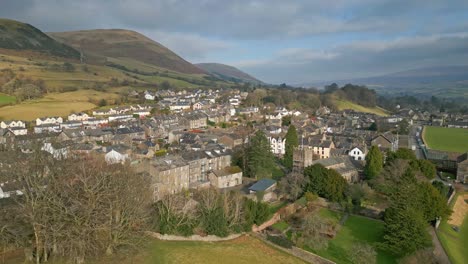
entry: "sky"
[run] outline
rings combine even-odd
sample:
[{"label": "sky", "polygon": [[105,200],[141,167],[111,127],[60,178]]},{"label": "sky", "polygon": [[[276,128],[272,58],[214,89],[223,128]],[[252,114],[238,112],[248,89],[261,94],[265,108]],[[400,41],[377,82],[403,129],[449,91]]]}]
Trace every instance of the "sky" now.
[{"label": "sky", "polygon": [[31,24],[46,32],[104,28],[119,28],[135,30],[164,45],[192,63],[205,62],[217,62],[232,65],[268,83],[304,84],[319,81],[338,80],[373,76],[423,67],[468,64],[468,0],[267,0],[98,0],[0,0],[0,17],[18,20]]}]

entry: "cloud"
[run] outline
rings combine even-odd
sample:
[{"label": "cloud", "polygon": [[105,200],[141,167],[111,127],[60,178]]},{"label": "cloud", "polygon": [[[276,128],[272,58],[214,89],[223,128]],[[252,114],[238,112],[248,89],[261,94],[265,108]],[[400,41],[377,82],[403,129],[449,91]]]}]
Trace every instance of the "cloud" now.
[{"label": "cloud", "polygon": [[205,60],[210,54],[220,52],[225,52],[232,48],[234,44],[225,41],[208,38],[196,34],[178,33],[173,33],[161,31],[143,31],[143,33],[151,38],[156,40],[165,46],[168,47],[177,54],[188,60],[195,61]]},{"label": "cloud", "polygon": [[98,28],[125,28],[144,33],[190,61],[214,61],[224,63],[231,62],[263,80],[271,82],[302,82],[314,80],[360,77],[417,67],[441,64],[462,64],[467,62],[468,1],[464,0],[326,0],[164,0],[79,0],[1,0],[0,16],[25,21],[45,31],[62,31]]},{"label": "cloud", "polygon": [[292,83],[345,79],[371,76],[415,68],[442,65],[464,65],[468,60],[468,33],[451,33],[430,36],[419,36],[399,38],[387,41],[357,41],[352,43],[340,45],[327,51],[323,51],[311,49],[286,49],[279,52],[274,58],[250,62],[240,61],[231,63],[259,78],[275,83],[285,82]]}]

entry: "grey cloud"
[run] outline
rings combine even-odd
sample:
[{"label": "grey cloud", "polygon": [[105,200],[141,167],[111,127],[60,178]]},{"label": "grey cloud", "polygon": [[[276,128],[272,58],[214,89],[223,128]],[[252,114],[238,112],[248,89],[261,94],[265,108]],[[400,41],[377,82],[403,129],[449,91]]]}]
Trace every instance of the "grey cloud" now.
[{"label": "grey cloud", "polygon": [[[293,50],[282,53],[273,59],[256,61],[238,62],[233,64],[259,78],[275,83],[286,81],[290,83],[295,83],[299,80],[306,82],[343,79],[365,77],[408,69],[440,65],[458,65],[465,64],[468,60],[468,34],[451,34],[422,37],[404,38],[386,42],[382,41],[359,42],[339,46],[329,51],[306,50],[298,49],[296,54]],[[300,56],[308,53],[317,54],[332,54],[332,56],[313,56],[306,61]]]}]

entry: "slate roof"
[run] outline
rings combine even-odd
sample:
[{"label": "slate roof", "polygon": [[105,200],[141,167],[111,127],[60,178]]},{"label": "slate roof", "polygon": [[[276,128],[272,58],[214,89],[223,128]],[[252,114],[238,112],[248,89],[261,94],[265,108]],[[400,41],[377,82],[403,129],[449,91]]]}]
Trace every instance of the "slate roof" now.
[{"label": "slate roof", "polygon": [[250,187],[249,186],[249,190],[257,192],[258,191],[264,191],[266,190],[275,184],[276,184],[276,181],[271,179],[262,179],[258,181]]}]

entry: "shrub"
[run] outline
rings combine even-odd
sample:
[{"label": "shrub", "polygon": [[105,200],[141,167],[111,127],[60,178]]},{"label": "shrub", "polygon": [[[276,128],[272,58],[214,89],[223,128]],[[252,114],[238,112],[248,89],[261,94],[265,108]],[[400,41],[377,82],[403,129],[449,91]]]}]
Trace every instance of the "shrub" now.
[{"label": "shrub", "polygon": [[282,247],[290,249],[294,246],[293,242],[286,238],[282,236],[274,236],[268,235],[267,238],[267,240],[273,243]]}]

